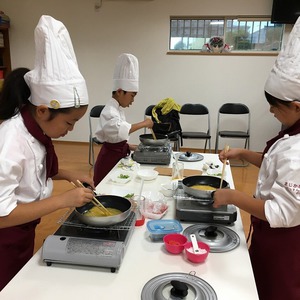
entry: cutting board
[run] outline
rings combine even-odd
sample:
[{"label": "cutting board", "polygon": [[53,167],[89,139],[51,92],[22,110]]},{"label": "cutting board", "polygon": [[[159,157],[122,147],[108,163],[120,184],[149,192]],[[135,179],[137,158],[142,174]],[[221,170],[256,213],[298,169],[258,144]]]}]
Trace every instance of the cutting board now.
[{"label": "cutting board", "polygon": [[[172,168],[162,167],[157,167],[153,170],[155,170],[160,174],[158,175],[167,176],[172,176]],[[197,175],[202,175],[202,171],[201,170],[185,169],[184,170],[184,177],[192,176]]]}]

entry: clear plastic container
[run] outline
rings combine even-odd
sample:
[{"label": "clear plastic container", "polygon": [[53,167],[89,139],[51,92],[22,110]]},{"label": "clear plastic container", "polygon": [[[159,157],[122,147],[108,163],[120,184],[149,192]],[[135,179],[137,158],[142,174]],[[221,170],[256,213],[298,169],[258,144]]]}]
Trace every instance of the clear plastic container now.
[{"label": "clear plastic container", "polygon": [[170,220],[164,219],[166,220],[151,220],[147,222],[147,228],[150,234],[150,239],[153,241],[157,241],[162,242],[165,235],[172,233],[180,233],[183,229],[181,225],[177,220],[169,219]]}]

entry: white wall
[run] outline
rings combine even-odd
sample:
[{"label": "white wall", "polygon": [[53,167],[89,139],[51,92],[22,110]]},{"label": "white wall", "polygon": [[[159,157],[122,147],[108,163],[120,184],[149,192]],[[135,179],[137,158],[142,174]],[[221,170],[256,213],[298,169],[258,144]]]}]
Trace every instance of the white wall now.
[{"label": "white wall", "polygon": [[[207,106],[211,113],[211,123],[214,146],[217,111],[223,102],[242,102],[248,105],[252,113],[251,136],[251,149],[260,151],[264,148],[265,142],[280,131],[280,125],[268,111],[268,105],[264,98],[263,89],[265,81],[276,58],[272,56],[201,56],[167,55],[169,32],[169,15],[271,15],[272,0],[214,0],[164,0],[142,1],[103,1],[102,7],[97,13],[94,9],[95,0],[1,0],[1,8],[11,19],[10,39],[11,45],[12,68],[23,66],[32,68],[34,59],[34,47],[33,32],[41,14],[48,14],[62,21],[70,32],[80,68],[87,81],[91,107],[97,104],[104,104],[111,95],[112,75],[115,62],[118,55],[123,52],[131,52],[138,57],[140,65],[140,90],[133,105],[127,109],[127,121],[134,123],[142,120],[145,107],[167,97],[172,97],[180,104],[187,102],[200,102]],[[88,116],[86,115],[64,139],[70,141],[88,141]],[[139,143],[138,136],[144,132],[140,131],[131,135],[130,143]],[[203,143],[188,141],[184,146],[203,147]],[[196,124],[182,120],[182,126],[198,128]]]}]

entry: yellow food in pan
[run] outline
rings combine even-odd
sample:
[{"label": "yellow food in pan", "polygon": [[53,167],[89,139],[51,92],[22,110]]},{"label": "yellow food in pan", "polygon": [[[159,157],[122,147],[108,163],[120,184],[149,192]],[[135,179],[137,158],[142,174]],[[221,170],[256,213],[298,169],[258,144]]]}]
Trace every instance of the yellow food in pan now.
[{"label": "yellow food in pan", "polygon": [[[84,216],[93,217],[106,217],[105,211],[103,211],[97,207],[95,206],[91,208],[91,209],[84,213]],[[114,216],[122,213],[123,212],[119,210],[114,208],[106,208],[111,214],[111,216]]]},{"label": "yellow food in pan", "polygon": [[192,186],[191,187],[191,188],[199,190],[206,190],[204,191],[210,190],[214,191],[217,189],[213,187],[208,185],[194,185]]}]

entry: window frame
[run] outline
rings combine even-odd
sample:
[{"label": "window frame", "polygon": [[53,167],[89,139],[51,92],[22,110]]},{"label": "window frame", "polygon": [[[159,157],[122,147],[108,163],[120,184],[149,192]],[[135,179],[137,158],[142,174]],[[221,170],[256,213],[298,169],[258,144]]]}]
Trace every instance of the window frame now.
[{"label": "window frame", "polygon": [[[221,15],[203,16],[170,16],[169,21],[169,28],[168,49],[167,54],[172,55],[218,55],[241,56],[277,56],[280,50],[265,51],[253,50],[245,50],[247,51],[239,50],[235,50],[228,52],[216,53],[210,52],[206,52],[198,49],[192,50],[194,49],[188,50],[178,50],[170,49],[172,35],[172,28],[171,26],[172,20],[224,20],[224,31],[225,43],[226,41],[226,26],[227,20],[236,19],[240,21],[267,21],[271,22],[271,16],[267,15],[242,15],[244,16],[228,15],[227,16]],[[282,48],[284,40],[285,25],[282,24],[283,27],[281,39],[281,48]]]}]

